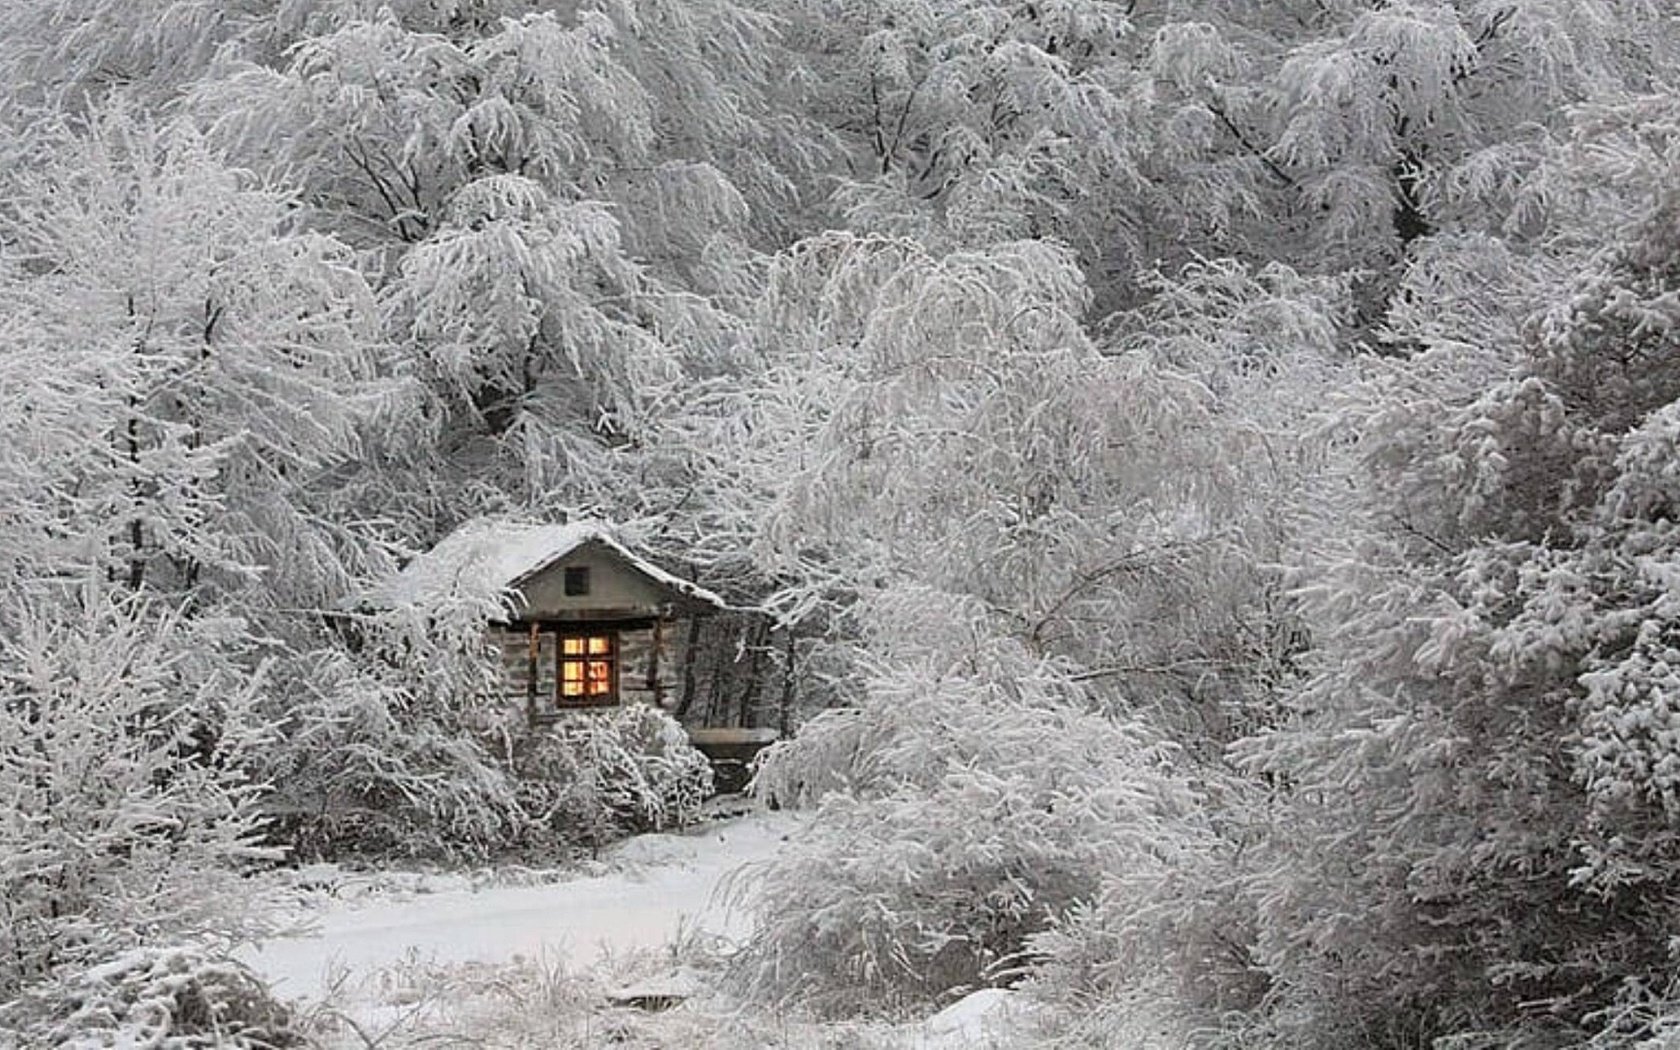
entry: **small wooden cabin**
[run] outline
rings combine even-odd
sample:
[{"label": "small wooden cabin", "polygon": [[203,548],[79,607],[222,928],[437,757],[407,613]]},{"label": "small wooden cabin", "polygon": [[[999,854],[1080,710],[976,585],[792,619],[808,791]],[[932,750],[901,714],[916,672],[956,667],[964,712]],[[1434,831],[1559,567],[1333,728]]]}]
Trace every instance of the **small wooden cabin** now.
[{"label": "small wooden cabin", "polygon": [[479,519],[464,524],[427,553],[416,558],[373,596],[382,604],[404,601],[435,601],[444,595],[500,597],[503,614],[487,626],[500,652],[508,701],[522,705],[534,725],[570,710],[606,707],[638,701],[669,708],[685,654],[676,651],[688,633],[682,628],[689,619],[726,607],[720,597],[655,565],[617,541],[606,526],[593,520],[552,526]]}]

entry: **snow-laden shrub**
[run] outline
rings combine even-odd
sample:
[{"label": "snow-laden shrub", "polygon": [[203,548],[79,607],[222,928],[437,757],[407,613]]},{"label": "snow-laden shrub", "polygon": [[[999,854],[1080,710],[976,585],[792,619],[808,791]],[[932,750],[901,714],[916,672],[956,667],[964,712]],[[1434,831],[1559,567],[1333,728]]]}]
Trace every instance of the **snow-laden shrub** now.
[{"label": "snow-laden shrub", "polygon": [[597,846],[629,834],[684,826],[696,819],[713,783],[708,759],[691,745],[681,725],[663,710],[641,703],[623,707],[564,713],[550,725],[535,733],[516,759],[521,803],[532,825],[566,842]]},{"label": "snow-laden shrub", "polygon": [[1237,746],[1238,758],[1280,786],[1276,820],[1255,852],[1248,890],[1258,906],[1253,956],[1272,981],[1265,1018],[1277,1044],[1294,1048],[1636,1045],[1657,1027],[1624,1004],[1673,980],[1680,911],[1680,704],[1680,469],[1680,199],[1670,189],[1664,207],[1574,275],[1552,308],[1502,351],[1501,376],[1463,368],[1460,341],[1448,338],[1381,376],[1356,427],[1368,474],[1360,505],[1337,516],[1346,552],[1317,575],[1309,597],[1318,672],[1293,700],[1294,717]]},{"label": "snow-laden shrub", "polygon": [[523,712],[505,701],[494,655],[483,626],[502,612],[494,595],[473,595],[423,608],[408,606],[348,616],[341,641],[289,659],[281,669],[284,688],[270,691],[282,738],[261,756],[262,771],[274,786],[265,802],[286,842],[305,855],[485,856],[515,842],[524,824],[511,760],[513,739],[524,730]]},{"label": "snow-laden shrub", "polygon": [[[284,722],[285,738],[262,758],[262,768],[275,785],[264,801],[279,838],[303,856],[481,856],[508,844],[521,824],[514,778],[496,752],[497,739],[462,724],[449,707],[435,705],[436,688],[416,689],[425,672],[379,666],[349,653],[322,651],[293,664],[296,704]],[[498,698],[482,702],[500,707]]]},{"label": "snow-laden shrub", "polygon": [[1069,1045],[1139,1045],[1135,1030],[1142,1024],[1156,1033],[1207,1031],[1261,1005],[1270,989],[1269,977],[1253,955],[1257,906],[1244,889],[1254,834],[1239,829],[1259,821],[1254,789],[1221,776],[1208,791],[1210,834],[1195,837],[1178,855],[1170,878],[1122,867],[1104,873],[1100,891],[1028,941],[1035,963],[1029,984],[1036,1000],[1058,1007],[1064,1016],[1083,1019],[1069,1033],[1089,1042]]},{"label": "snow-laden shrub", "polygon": [[195,947],[136,948],[99,964],[71,972],[31,988],[0,1010],[0,1038],[11,1032],[25,1045],[76,1050],[102,1050],[112,1047],[143,1047],[149,1050],[265,1050],[302,1044],[289,1012],[250,971],[236,962]]},{"label": "snow-laden shrub", "polygon": [[238,624],[183,617],[88,589],[75,598],[20,597],[0,614],[0,1000],[62,968],[86,964],[143,943],[202,934],[236,936],[260,931],[248,888],[240,885],[239,868],[276,853],[258,847],[257,789],[242,772],[263,738],[246,727],[252,685],[220,659],[241,636]]},{"label": "snow-laden shrub", "polygon": [[870,673],[858,706],[820,715],[764,756],[755,790],[782,804],[815,803],[815,817],[791,847],[748,877],[757,930],[736,964],[736,976],[753,996],[771,1001],[790,1000],[822,1013],[878,1010],[972,986],[1013,980],[1029,961],[1022,953],[1030,938],[1100,890],[1106,873],[1124,870],[1141,883],[1165,877],[1199,835],[1198,797],[1180,773],[1181,752],[1102,712],[1066,666],[1034,658],[1013,640],[969,635],[964,646],[941,646],[939,626],[927,621],[928,651],[900,645],[893,662]]}]

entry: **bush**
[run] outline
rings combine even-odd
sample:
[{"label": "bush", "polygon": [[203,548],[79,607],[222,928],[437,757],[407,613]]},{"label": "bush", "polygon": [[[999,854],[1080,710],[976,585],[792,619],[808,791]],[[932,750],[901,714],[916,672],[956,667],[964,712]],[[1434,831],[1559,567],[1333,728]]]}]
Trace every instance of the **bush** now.
[{"label": "bush", "polygon": [[765,752],[755,790],[786,805],[814,800],[818,811],[797,843],[750,876],[759,926],[735,965],[735,976],[749,994],[772,1001],[793,1000],[820,1013],[874,1012],[985,984],[1010,982],[1023,970],[1028,939],[1098,892],[1106,873],[1122,869],[1140,881],[1163,877],[1197,838],[1200,820],[1196,794],[1176,771],[1182,754],[1097,711],[1084,688],[1054,662],[1035,660],[1017,643],[995,638],[954,669],[930,651],[922,660],[908,653],[870,675],[859,707],[820,714],[793,739]]},{"label": "bush", "polygon": [[425,609],[407,607],[354,617],[343,639],[316,639],[316,648],[278,660],[266,714],[283,729],[279,740],[259,757],[261,773],[274,785],[264,802],[288,845],[304,856],[370,855],[480,858],[515,843],[523,826],[508,742],[522,731],[523,713],[507,705],[483,625],[499,611],[494,602],[465,599]]},{"label": "bush", "polygon": [[0,826],[0,1000],[62,968],[81,966],[152,939],[214,934],[234,937],[260,932],[262,919],[237,875],[241,867],[277,855],[256,845],[261,828],[255,789],[241,770],[262,737],[246,729],[250,687],[217,658],[238,626],[162,612],[136,600],[115,600],[90,589],[76,603],[19,601],[8,607],[11,628],[0,632]]},{"label": "bush", "polygon": [[1197,1046],[1238,1017],[1260,1010],[1272,989],[1270,978],[1253,952],[1258,905],[1247,889],[1254,835],[1235,831],[1259,822],[1262,803],[1255,790],[1222,777],[1214,834],[1201,836],[1180,855],[1170,878],[1121,868],[1104,873],[1100,894],[1078,905],[1028,942],[1036,958],[1030,986],[1036,1000],[1058,1007],[1065,1016],[1085,1019],[1073,1031],[1095,1045],[1139,1045],[1133,1029],[1142,1024],[1161,1038],[1165,1032],[1198,1032]]},{"label": "bush", "polygon": [[112,1047],[145,1047],[151,1050],[194,1050],[213,1047],[228,1050],[265,1050],[302,1044],[288,1010],[274,999],[264,984],[238,963],[193,947],[137,948],[103,963],[39,984],[0,1010],[0,1035],[15,1033],[23,1045],[83,1050]]},{"label": "bush", "polygon": [[1675,569],[1680,549],[1680,197],[1670,193],[1664,208],[1560,287],[1558,306],[1525,325],[1523,337],[1466,363],[1463,341],[1445,338],[1372,386],[1358,430],[1368,478],[1338,522],[1347,554],[1325,564],[1307,591],[1318,672],[1291,701],[1294,714],[1273,732],[1239,743],[1236,756],[1283,788],[1249,882],[1259,915],[1252,950],[1273,981],[1266,1022],[1287,1047],[1542,1046],[1615,1045],[1645,1038],[1635,1009],[1610,1033],[1604,1018],[1672,980],[1680,915],[1680,767],[1675,764],[1680,638]]},{"label": "bush", "polygon": [[340,653],[325,652],[287,666],[293,706],[285,724],[285,739],[262,758],[263,771],[276,785],[264,799],[277,837],[300,856],[314,858],[342,856],[483,857],[516,838],[521,821],[512,773],[487,744],[490,735],[450,717],[430,689],[421,693],[413,685],[425,672],[377,667]]},{"label": "bush", "polygon": [[535,732],[516,757],[521,806],[532,826],[569,843],[580,843],[595,847],[630,834],[684,826],[694,821],[712,788],[712,772],[706,757],[691,745],[683,728],[666,712],[646,704],[633,704],[618,708],[567,713],[543,731]]}]

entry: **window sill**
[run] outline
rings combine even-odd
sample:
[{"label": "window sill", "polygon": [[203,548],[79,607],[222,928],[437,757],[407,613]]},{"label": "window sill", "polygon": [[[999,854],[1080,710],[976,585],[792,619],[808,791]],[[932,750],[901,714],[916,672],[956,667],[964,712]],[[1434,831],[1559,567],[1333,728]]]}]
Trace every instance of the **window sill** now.
[{"label": "window sill", "polygon": [[539,723],[555,721],[568,712],[598,710],[621,706],[620,700],[613,698],[605,699],[582,702],[569,702],[565,704],[549,706],[533,714],[533,721]]}]

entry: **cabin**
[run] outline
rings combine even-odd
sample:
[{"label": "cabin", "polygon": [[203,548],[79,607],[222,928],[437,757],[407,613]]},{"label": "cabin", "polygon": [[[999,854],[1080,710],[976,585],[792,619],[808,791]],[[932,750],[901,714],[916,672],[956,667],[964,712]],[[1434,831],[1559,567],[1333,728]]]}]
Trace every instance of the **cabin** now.
[{"label": "cabin", "polygon": [[728,607],[716,594],[667,571],[619,542],[604,523],[530,524],[478,518],[464,524],[362,599],[366,605],[383,606],[414,602],[431,605],[452,599],[498,599],[499,612],[487,625],[492,642],[500,650],[503,684],[509,703],[523,706],[532,725],[541,725],[567,712],[641,702],[671,708],[684,654],[675,650],[691,633],[681,629],[688,621]]}]

